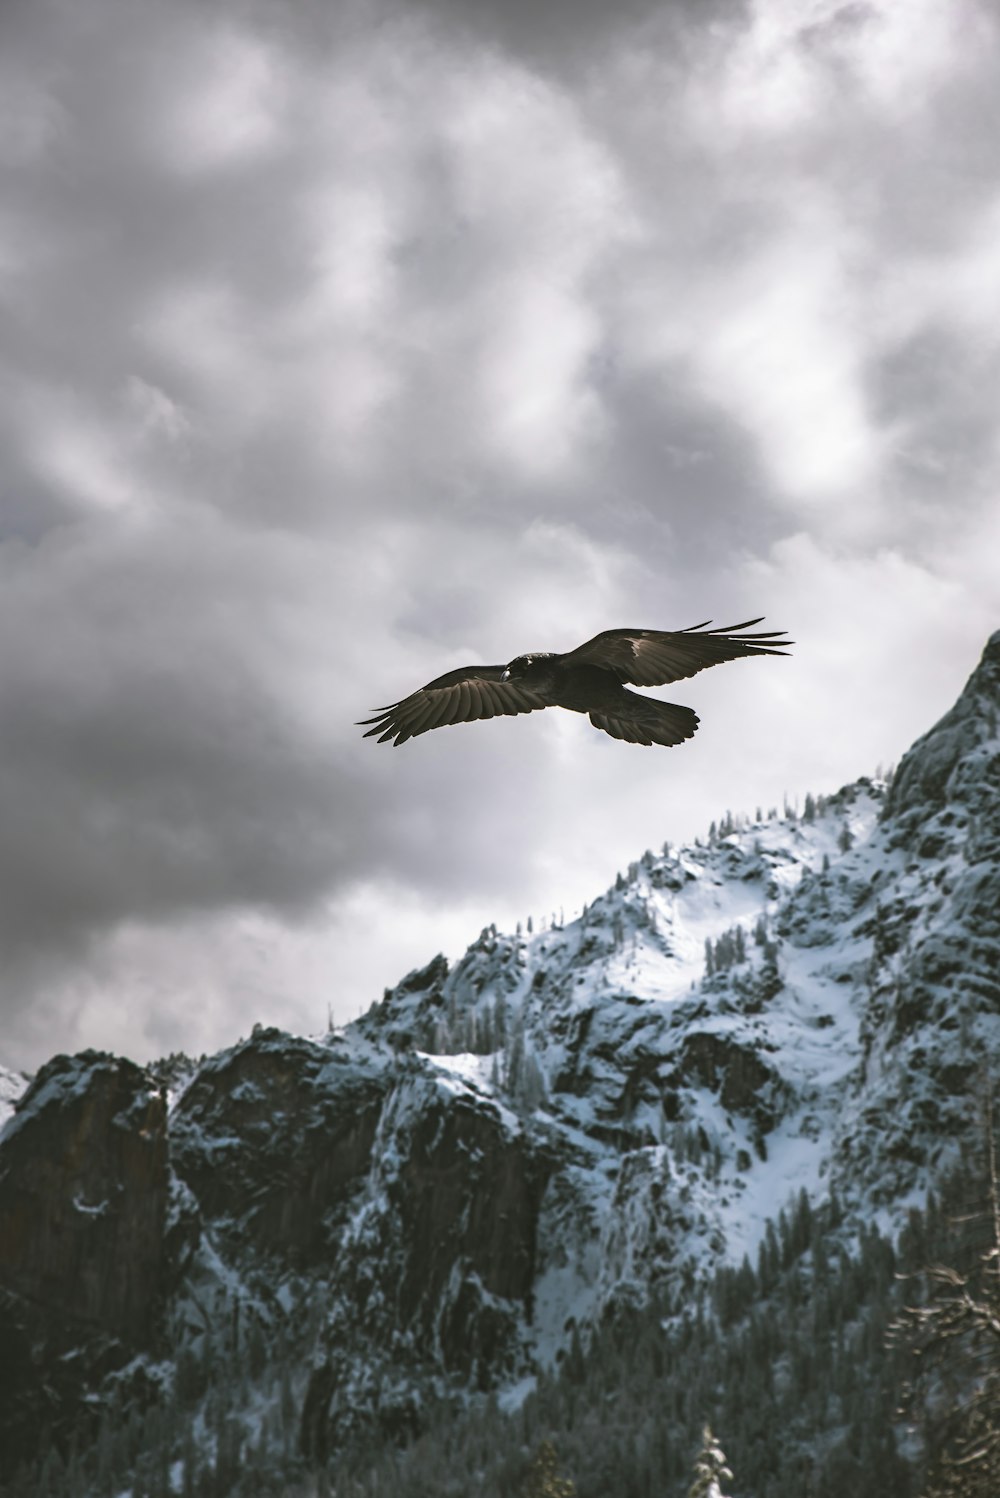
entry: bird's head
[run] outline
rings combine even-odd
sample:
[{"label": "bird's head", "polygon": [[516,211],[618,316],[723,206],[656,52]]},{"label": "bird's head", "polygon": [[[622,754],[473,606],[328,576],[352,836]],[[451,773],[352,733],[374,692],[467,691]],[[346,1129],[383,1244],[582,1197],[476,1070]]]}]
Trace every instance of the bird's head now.
[{"label": "bird's head", "polygon": [[515,658],[507,664],[501,675],[501,681],[516,681],[524,678],[530,667],[532,657],[528,655],[523,655]]},{"label": "bird's head", "polygon": [[501,681],[518,681],[537,676],[539,666],[552,658],[552,652],[536,652],[518,656],[508,663],[501,676]]}]

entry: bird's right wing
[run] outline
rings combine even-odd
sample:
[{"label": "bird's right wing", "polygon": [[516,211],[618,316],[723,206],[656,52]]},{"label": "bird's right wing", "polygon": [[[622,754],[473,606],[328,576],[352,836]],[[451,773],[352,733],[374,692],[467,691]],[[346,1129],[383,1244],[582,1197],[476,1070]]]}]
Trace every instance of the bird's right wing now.
[{"label": "bird's right wing", "polygon": [[378,736],[379,743],[391,740],[397,746],[426,731],[455,723],[530,712],[544,708],[546,704],[542,698],[517,683],[501,681],[505,666],[486,666],[459,668],[440,677],[398,702],[378,710],[376,716],[360,722],[358,726],[372,725],[364,736]]},{"label": "bird's right wing", "polygon": [[763,621],[759,618],[720,628],[707,628],[711,621],[674,632],[639,629],[620,629],[606,630],[562,657],[561,666],[594,665],[613,671],[620,681],[644,687],[663,685],[690,677],[711,666],[743,657],[787,654],[783,647],[790,644],[783,631],[747,632],[752,626]]}]

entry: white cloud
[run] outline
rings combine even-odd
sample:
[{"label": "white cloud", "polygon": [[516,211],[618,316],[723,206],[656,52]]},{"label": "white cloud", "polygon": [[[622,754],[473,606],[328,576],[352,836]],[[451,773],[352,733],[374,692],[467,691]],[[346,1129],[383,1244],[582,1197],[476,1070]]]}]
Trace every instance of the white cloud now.
[{"label": "white cloud", "polygon": [[[972,669],[992,624],[989,606],[972,604],[966,587],[951,567],[942,571],[907,556],[899,545],[862,554],[824,547],[804,532],[778,543],[769,557],[746,562],[743,580],[769,599],[769,610],[793,622],[797,646],[793,663],[767,680],[783,696],[773,704],[795,728],[780,749],[787,775],[800,781],[806,746],[810,773],[821,790],[896,759],[951,705]],[[767,749],[750,738],[747,745],[752,760]]]},{"label": "white cloud", "polygon": [[[897,754],[957,692],[994,620],[1000,430],[990,396],[997,346],[997,26],[986,9],[934,0],[852,6],[760,1],[719,24],[694,18],[677,47],[665,13],[634,27],[572,11],[572,59],[556,73],[522,21],[518,56],[421,8],[318,14],[293,4],[267,29],[253,12],[145,0],[138,10],[94,3],[85,24],[26,51],[0,273],[6,315],[0,687],[13,740],[3,763],[7,897],[32,900],[16,933],[24,949],[1,994],[28,1055],[64,1026],[68,1043],[217,1045],[260,1018],[319,1025],[329,1000],[343,1017],[441,946],[454,953],[482,925],[589,899],[647,844],[700,832],[718,814],[826,788]],[[712,612],[720,623],[760,612],[800,640],[792,660],[735,664],[675,690],[704,720],[693,745],[660,754],[615,744],[571,713],[453,729],[392,751],[363,741],[352,719],[454,665],[571,645],[616,623],[680,628]]]},{"label": "white cloud", "polygon": [[[818,21],[828,26],[823,39],[833,54],[846,62],[861,84],[867,101],[898,123],[935,107],[940,89],[952,87],[981,66],[984,50],[995,49],[998,40],[997,13],[973,0],[899,0],[892,4],[855,4],[837,0],[825,0],[816,7]],[[785,12],[794,17],[794,5]]]},{"label": "white cloud", "polygon": [[154,440],[162,439],[172,444],[183,440],[191,431],[191,423],[178,403],[171,399],[164,390],[136,375],[130,375],[124,387],[123,398],[126,409],[137,421],[137,437],[141,440]]},{"label": "white cloud", "polygon": [[69,392],[37,390],[22,402],[23,440],[26,455],[38,476],[60,490],[71,502],[99,510],[124,510],[136,505],[139,498],[118,434],[101,412],[88,408],[88,403]]},{"label": "white cloud", "polygon": [[249,162],[273,151],[281,140],[283,119],[288,102],[288,85],[282,56],[273,36],[266,42],[235,25],[210,20],[207,31],[188,32],[183,44],[170,59],[176,77],[172,89],[165,90],[157,128],[159,145],[167,159],[181,171],[212,172]]},{"label": "white cloud", "polygon": [[505,303],[505,316],[485,344],[482,360],[483,425],[499,458],[530,475],[561,472],[587,460],[588,450],[603,436],[603,414],[598,397],[587,385],[587,362],[600,340],[600,323],[582,300],[525,277],[520,286],[509,289],[498,287],[495,294]]}]

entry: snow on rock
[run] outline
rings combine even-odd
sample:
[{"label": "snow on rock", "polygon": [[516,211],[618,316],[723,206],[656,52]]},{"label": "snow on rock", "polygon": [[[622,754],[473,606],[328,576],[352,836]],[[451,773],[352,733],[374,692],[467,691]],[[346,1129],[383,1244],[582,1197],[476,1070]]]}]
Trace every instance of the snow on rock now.
[{"label": "snow on rock", "polygon": [[16,1103],[29,1085],[30,1078],[22,1073],[11,1071],[0,1064],[0,1136],[9,1119],[13,1115]]},{"label": "snow on rock", "polygon": [[[978,1076],[1000,1053],[1000,634],[995,635],[956,707],[909,751],[891,784],[866,778],[781,817],[724,820],[703,844],[645,853],[574,920],[531,932],[486,929],[452,968],[442,955],[407,976],[353,1025],[321,1042],[265,1030],[197,1066],[180,1057],[151,1070],[113,1119],[124,1136],[143,1127],[139,1093],[171,1096],[161,1304],[180,1347],[242,1311],[297,1356],[302,1451],[319,1459],[361,1421],[375,1421],[394,1437],[416,1427],[423,1394],[502,1387],[515,1404],[541,1367],[557,1360],[577,1330],[618,1304],[643,1304],[654,1287],[679,1305],[720,1265],[752,1256],[780,1210],[837,1192],[848,1231],[874,1217],[891,1228],[971,1136]],[[39,1074],[0,1142],[0,1222],[7,1167],[32,1116],[72,1119],[114,1059],[61,1058]],[[118,1209],[106,1182],[67,1178],[64,1191],[79,1231],[105,1231]],[[69,1135],[49,1141],[53,1157],[65,1157]]]}]

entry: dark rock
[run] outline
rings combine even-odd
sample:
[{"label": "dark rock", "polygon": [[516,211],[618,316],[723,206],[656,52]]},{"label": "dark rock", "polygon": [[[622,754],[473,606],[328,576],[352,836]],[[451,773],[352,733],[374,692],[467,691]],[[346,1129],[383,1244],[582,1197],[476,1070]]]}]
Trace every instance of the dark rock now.
[{"label": "dark rock", "polygon": [[736,1043],[731,1037],[710,1032],[696,1032],[686,1036],[681,1049],[681,1069],[683,1077],[719,1093],[720,1101],[725,1111],[739,1113],[754,1120],[764,1133],[773,1128],[781,1114],[787,1098],[787,1088],[780,1077],[754,1050]]},{"label": "dark rock", "polygon": [[58,1056],[39,1071],[0,1138],[0,1340],[4,1348],[4,1374],[17,1398],[0,1401],[0,1450],[9,1463],[21,1456],[49,1430],[57,1431],[77,1416],[89,1387],[151,1339],[161,1305],[166,1262],[165,1229],[169,1191],[165,1102],[141,1068],[126,1060],[90,1051],[74,1057]]},{"label": "dark rock", "polygon": [[[949,803],[964,802],[979,806],[986,798],[981,769],[969,762],[995,738],[1000,700],[1000,630],[988,640],[981,659],[957,702],[931,730],[916,741],[900,762],[884,806],[884,821],[901,823],[904,833],[913,831],[934,812]],[[1000,814],[994,804],[993,816]]]},{"label": "dark rock", "polygon": [[130,1061],[87,1051],[76,1057],[58,1056],[41,1069],[0,1138],[0,1283],[8,1291],[49,1307],[54,1315],[85,1330],[100,1331],[137,1346],[147,1338],[155,1311],[155,1295],[163,1260],[162,1241],[168,1194],[166,1112],[163,1096],[150,1090],[144,1072]]},{"label": "dark rock", "polygon": [[405,1162],[388,1189],[389,1207],[406,1227],[406,1245],[400,1272],[393,1287],[401,1325],[417,1324],[430,1334],[446,1284],[459,1268],[459,1291],[438,1331],[447,1368],[468,1371],[477,1362],[489,1363],[488,1344],[496,1342],[496,1326],[478,1314],[478,1296],[470,1300],[468,1287],[474,1282],[485,1294],[530,1310],[536,1249],[538,1209],[547,1174],[544,1159],[529,1149],[525,1135],[511,1135],[494,1111],[461,1098],[444,1100],[437,1089],[425,1098],[407,1133]]},{"label": "dark rock", "polygon": [[255,1253],[279,1253],[285,1262],[298,1267],[316,1263],[336,1243],[341,1224],[339,1214],[369,1166],[373,1141],[387,1086],[383,1073],[337,1062],[335,1051],[275,1030],[261,1030],[243,1044],[204,1065],[181,1099],[171,1124],[171,1152],[175,1170],[195,1196],[205,1219],[251,1243]]},{"label": "dark rock", "polygon": [[433,989],[440,989],[448,975],[448,963],[443,954],[439,954],[423,968],[413,971],[403,978],[392,992],[403,994],[418,992],[425,993]]}]

